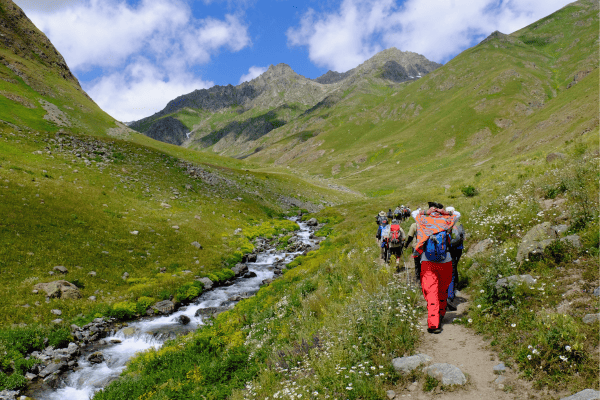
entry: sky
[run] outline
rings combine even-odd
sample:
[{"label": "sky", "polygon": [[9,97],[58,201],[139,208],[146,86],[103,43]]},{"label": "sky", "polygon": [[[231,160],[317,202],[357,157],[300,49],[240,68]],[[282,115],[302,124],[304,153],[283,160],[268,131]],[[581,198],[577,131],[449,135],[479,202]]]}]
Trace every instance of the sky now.
[{"label": "sky", "polygon": [[272,65],[286,62],[296,73],[314,79],[330,70],[344,72],[357,66],[380,51],[392,47],[421,54],[433,61],[444,64],[464,50],[477,44],[495,30],[509,34],[534,22],[569,4],[569,0],[309,0],[302,1],[277,0],[15,0],[36,26],[46,34],[64,58],[84,89],[102,109],[118,120],[127,122],[141,119],[162,110],[169,101],[180,95],[217,85],[236,85],[257,77]]}]

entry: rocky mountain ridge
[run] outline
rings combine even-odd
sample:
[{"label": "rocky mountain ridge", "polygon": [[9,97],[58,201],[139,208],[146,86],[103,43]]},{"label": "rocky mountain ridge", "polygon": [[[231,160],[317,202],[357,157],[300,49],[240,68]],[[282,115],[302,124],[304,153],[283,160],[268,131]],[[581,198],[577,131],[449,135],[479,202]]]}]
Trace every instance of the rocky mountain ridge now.
[{"label": "rocky mountain ridge", "polygon": [[[185,109],[211,113],[212,114],[233,108],[237,116],[253,110],[263,110],[267,113],[279,108],[300,106],[306,109],[314,106],[336,91],[344,90],[364,80],[375,79],[390,84],[413,80],[441,66],[428,60],[424,56],[410,52],[403,52],[395,48],[391,48],[377,54],[362,64],[344,73],[330,71],[317,79],[309,79],[298,74],[288,65],[283,63],[269,66],[267,71],[249,82],[245,82],[237,86],[215,86],[209,89],[198,90],[170,101],[165,108],[152,116],[134,122],[129,126],[145,135],[158,120],[169,115],[177,117],[177,113]],[[201,120],[194,126],[188,126],[192,132],[190,139],[184,146],[194,143],[198,147],[203,148],[215,145],[229,135],[236,138],[230,137],[218,146],[220,153],[235,142],[238,149],[248,139],[256,139],[289,121],[285,118],[279,118],[277,124],[272,124],[267,115],[257,121],[255,116],[241,120],[233,120],[217,129],[206,129]],[[240,152],[236,150],[232,155],[237,156],[249,149]],[[166,141],[161,136],[152,136],[156,139]],[[241,131],[247,131],[240,138]],[[202,119],[209,119],[210,115],[206,116]]]}]

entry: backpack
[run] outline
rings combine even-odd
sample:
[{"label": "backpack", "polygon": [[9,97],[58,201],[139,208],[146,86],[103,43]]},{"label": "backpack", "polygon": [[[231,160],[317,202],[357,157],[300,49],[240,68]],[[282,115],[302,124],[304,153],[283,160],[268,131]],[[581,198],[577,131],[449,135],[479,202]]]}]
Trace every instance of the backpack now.
[{"label": "backpack", "polygon": [[395,224],[394,224],[390,226],[389,245],[391,247],[397,247],[402,246],[404,239],[400,226],[401,225]]},{"label": "backpack", "polygon": [[458,225],[454,225],[452,229],[452,237],[451,242],[450,244],[452,248],[457,248],[461,246],[462,246],[464,239],[465,233],[462,224]]},{"label": "backpack", "polygon": [[442,231],[435,234],[429,236],[425,244],[424,251],[426,256],[429,261],[436,262],[441,262],[445,260],[449,245],[450,240],[449,239],[450,237],[447,231]]},{"label": "backpack", "polygon": [[386,219],[386,217],[378,215],[376,217],[376,221],[378,225],[382,225],[381,224],[384,219]]}]

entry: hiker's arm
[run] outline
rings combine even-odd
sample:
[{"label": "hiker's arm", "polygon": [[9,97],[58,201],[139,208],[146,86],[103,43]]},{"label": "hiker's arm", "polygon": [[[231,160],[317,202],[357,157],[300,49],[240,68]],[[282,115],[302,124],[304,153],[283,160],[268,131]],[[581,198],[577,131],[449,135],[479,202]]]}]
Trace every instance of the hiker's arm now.
[{"label": "hiker's arm", "polygon": [[406,242],[404,247],[407,248],[408,248],[414,237],[415,236],[409,236]]}]

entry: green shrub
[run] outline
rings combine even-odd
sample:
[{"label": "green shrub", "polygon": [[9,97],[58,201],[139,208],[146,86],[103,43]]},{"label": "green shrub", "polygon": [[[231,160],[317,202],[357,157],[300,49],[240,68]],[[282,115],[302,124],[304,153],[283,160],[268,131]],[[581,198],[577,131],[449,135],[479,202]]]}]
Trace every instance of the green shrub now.
[{"label": "green shrub", "polygon": [[72,339],[70,332],[67,328],[59,328],[61,329],[51,330],[48,334],[48,345],[52,346],[56,348],[65,348]]},{"label": "green shrub", "polygon": [[174,301],[179,303],[184,302],[188,302],[199,296],[202,292],[203,288],[203,284],[199,281],[190,282],[186,283],[179,288],[178,288],[174,297]]},{"label": "green shrub", "polygon": [[112,305],[111,316],[120,320],[124,320],[131,319],[136,315],[137,311],[137,306],[135,303],[127,302],[119,302]]},{"label": "green shrub", "polygon": [[461,187],[461,192],[467,197],[472,197],[478,194],[478,192],[475,187],[471,185],[468,185],[462,188]]},{"label": "green shrub", "polygon": [[150,297],[146,297],[144,296],[139,298],[136,304],[136,307],[137,313],[141,314],[145,313],[148,308],[149,307],[156,302],[156,299]]}]

